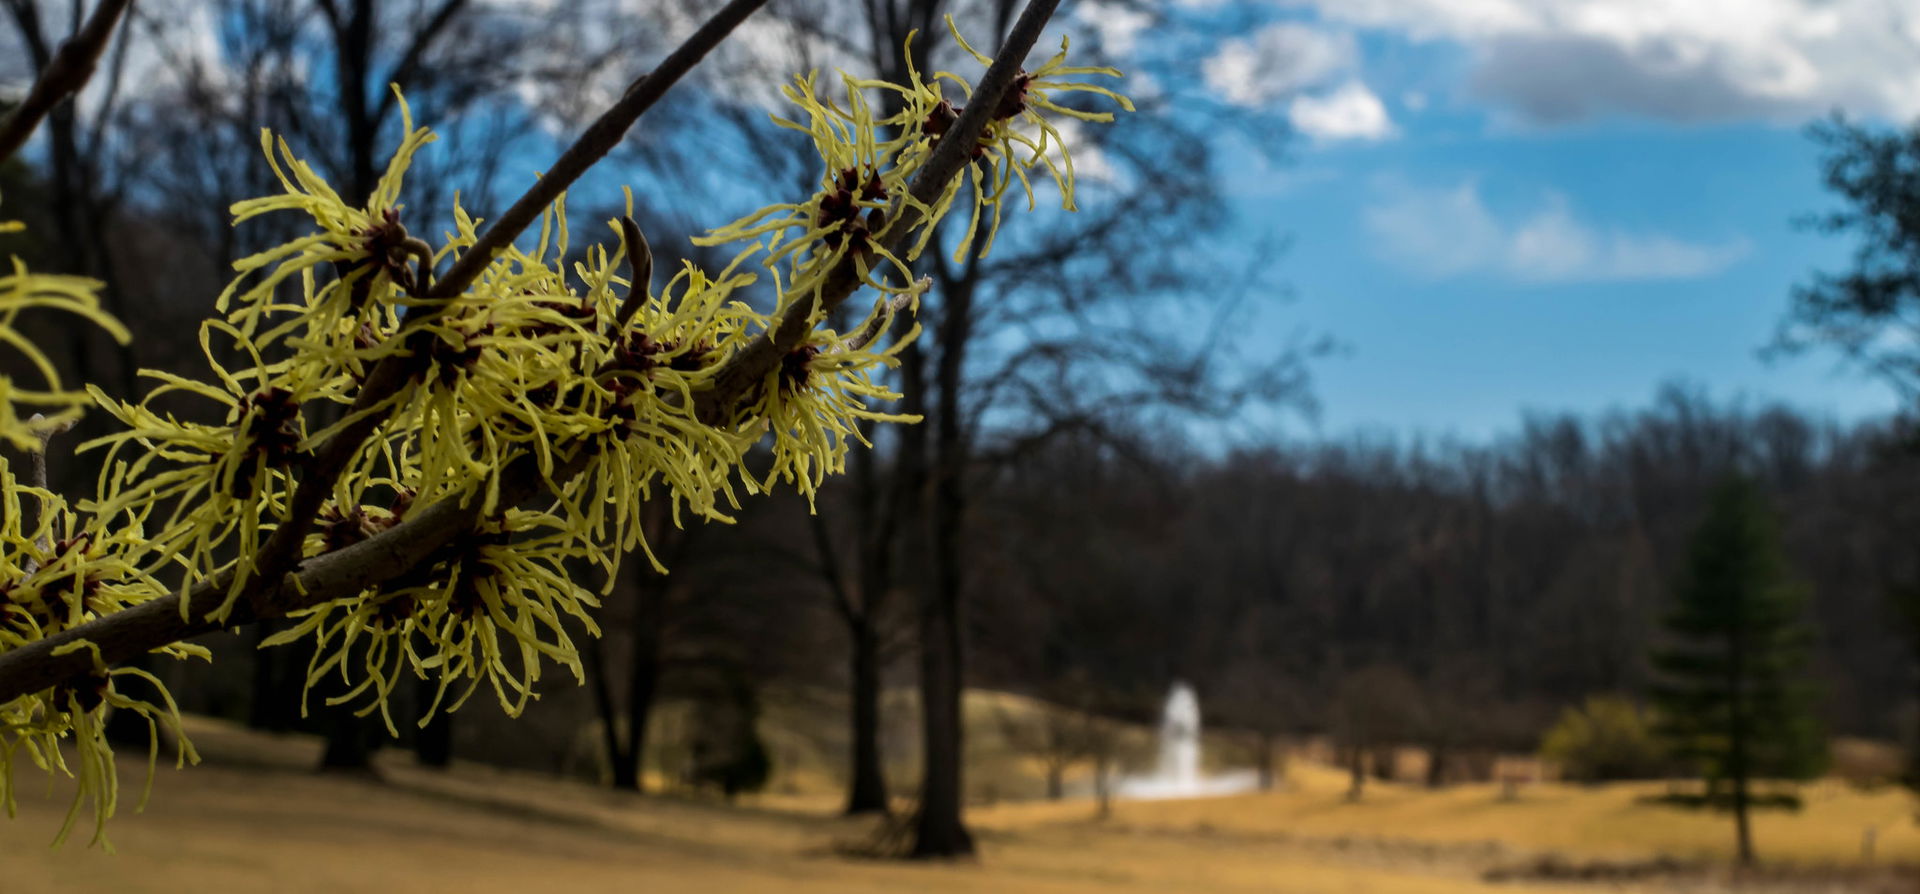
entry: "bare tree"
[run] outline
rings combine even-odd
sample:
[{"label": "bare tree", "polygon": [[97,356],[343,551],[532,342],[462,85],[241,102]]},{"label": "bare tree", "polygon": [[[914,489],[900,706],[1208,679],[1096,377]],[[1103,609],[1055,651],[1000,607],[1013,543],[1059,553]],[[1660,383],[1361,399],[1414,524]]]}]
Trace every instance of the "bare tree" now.
[{"label": "bare tree", "polygon": [[1355,801],[1362,799],[1370,759],[1376,762],[1375,770],[1386,769],[1377,765],[1383,758],[1390,760],[1395,747],[1409,740],[1421,724],[1422,700],[1417,684],[1401,669],[1387,665],[1372,665],[1354,671],[1341,679],[1333,700],[1331,725],[1349,771],[1351,782],[1346,798]]}]

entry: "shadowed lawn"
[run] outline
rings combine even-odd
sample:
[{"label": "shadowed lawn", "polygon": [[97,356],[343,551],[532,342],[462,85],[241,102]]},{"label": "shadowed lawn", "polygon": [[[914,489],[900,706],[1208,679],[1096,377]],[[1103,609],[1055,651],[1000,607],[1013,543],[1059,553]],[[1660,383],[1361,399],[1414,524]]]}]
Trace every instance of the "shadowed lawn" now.
[{"label": "shadowed lawn", "polygon": [[[1376,838],[1461,845],[1497,843],[1514,851],[1553,851],[1599,857],[1652,857],[1729,859],[1733,852],[1732,820],[1727,814],[1642,804],[1641,797],[1666,792],[1662,783],[1618,784],[1594,787],[1545,783],[1521,788],[1516,800],[1502,801],[1494,784],[1455,786],[1436,791],[1370,781],[1362,804],[1346,803],[1347,774],[1337,768],[1295,761],[1285,792],[1201,801],[1116,804],[1115,823],[1162,831],[1202,829],[1231,834],[1307,836],[1317,838]],[[1859,859],[1866,829],[1875,828],[1875,854],[1882,861],[1920,863],[1920,829],[1913,817],[1920,808],[1910,794],[1894,786],[1866,793],[1831,779],[1800,788],[1806,806],[1800,811],[1761,810],[1754,813],[1756,847],[1762,860],[1841,864]],[[1010,804],[984,813],[995,824],[1042,822],[1076,810],[1056,804]]]},{"label": "shadowed lawn", "polygon": [[[385,784],[317,776],[302,770],[318,743],[298,737],[269,739],[204,721],[193,722],[210,764],[181,773],[163,768],[148,812],[130,813],[144,767],[126,761],[127,812],[109,828],[118,856],[84,848],[89,826],[58,852],[46,848],[71,791],[22,774],[21,816],[0,826],[7,892],[238,890],[303,891],[386,890],[474,892],[616,888],[661,891],[953,891],[1403,892],[1414,894],[1569,892],[1567,885],[1488,884],[1479,880],[1485,869],[1540,848],[1578,854],[1716,851],[1725,830],[1718,819],[1632,804],[1633,789],[1544,788],[1528,791],[1518,803],[1499,803],[1485,786],[1430,793],[1381,785],[1361,806],[1340,803],[1341,779],[1332,769],[1296,764],[1293,791],[1205,801],[1121,804],[1110,821],[1094,822],[1087,802],[1009,804],[975,811],[984,856],[975,863],[916,865],[839,856],[840,848],[872,839],[875,824],[830,817],[826,806],[792,796],[730,807],[707,801],[629,796],[571,783],[465,765],[442,775],[412,769],[401,754],[388,755]],[[1898,794],[1864,796],[1836,788],[1816,795],[1803,817],[1767,817],[1759,828],[1762,854],[1838,860],[1855,855],[1862,820],[1883,819],[1882,858],[1920,860],[1920,832],[1893,821],[1907,809]],[[1608,892],[1672,889],[1626,886]]]}]

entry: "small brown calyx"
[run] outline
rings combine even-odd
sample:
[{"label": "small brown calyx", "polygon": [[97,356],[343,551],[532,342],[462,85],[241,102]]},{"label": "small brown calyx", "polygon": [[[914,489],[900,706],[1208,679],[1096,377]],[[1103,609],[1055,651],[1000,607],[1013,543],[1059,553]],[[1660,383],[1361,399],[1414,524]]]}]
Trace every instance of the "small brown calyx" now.
[{"label": "small brown calyx", "polygon": [[862,202],[883,202],[889,193],[877,174],[870,174],[862,178],[859,168],[845,168],[837,175],[833,190],[821,197],[816,224],[829,230],[821,239],[832,249],[839,249],[844,243],[858,250],[865,250],[872,234],[869,225],[861,220]]},{"label": "small brown calyx", "polygon": [[961,111],[947,100],[943,99],[930,110],[922,125],[923,131],[936,140],[946,134],[957,120]]},{"label": "small brown calyx", "polygon": [[487,559],[489,551],[507,546],[512,540],[511,532],[502,528],[493,530],[473,530],[457,537],[453,543],[453,558],[449,564],[456,569],[457,576],[449,596],[449,610],[463,618],[470,619],[485,612],[485,600],[480,584],[498,574],[500,570]]},{"label": "small brown calyx", "polygon": [[[590,329],[597,315],[592,306],[584,296],[577,302],[549,300],[534,301],[534,306],[558,315],[562,320],[570,322],[582,329]],[[534,336],[557,334],[567,329],[566,323],[540,320],[527,327],[527,332]]]},{"label": "small brown calyx", "polygon": [[812,372],[811,363],[820,352],[818,345],[804,345],[789,352],[782,357],[779,373],[779,381],[782,394],[792,394],[804,389],[809,383]]},{"label": "small brown calyx", "polygon": [[54,690],[54,702],[56,706],[64,709],[70,699],[78,703],[81,713],[90,713],[100,707],[111,687],[111,679],[105,673],[93,673],[77,676],[57,685]]},{"label": "small brown calyx", "polygon": [[[433,261],[433,252],[427,244],[411,235],[400,221],[397,208],[389,208],[382,211],[380,222],[360,231],[361,249],[366,255],[365,260],[354,262],[354,266],[371,263],[379,271],[387,273],[390,280],[411,296],[422,297],[426,291]],[[355,288],[353,301],[356,307],[364,301],[369,291],[364,288]],[[416,260],[416,268],[410,268],[407,263],[409,258]]]},{"label": "small brown calyx", "polygon": [[661,365],[657,357],[671,349],[671,342],[656,341],[643,332],[634,332],[615,346],[612,359],[615,370],[643,374]]},{"label": "small brown calyx", "polygon": [[[710,343],[700,342],[674,353],[667,365],[669,369],[680,372],[697,372],[709,366],[713,358],[713,347]],[[672,352],[677,346],[672,342],[667,342],[667,351]]]},{"label": "small brown calyx", "polygon": [[1028,92],[1033,79],[1027,71],[1021,69],[995,106],[993,116],[995,120],[1005,120],[1010,119],[1026,111]]},{"label": "small brown calyx", "polygon": [[474,367],[481,358],[483,351],[482,340],[494,335],[494,326],[489,323],[479,326],[473,333],[461,334],[458,346],[443,336],[431,340],[426,352],[428,363],[436,373],[442,385],[452,387],[457,384],[462,374]]},{"label": "small brown calyx", "polygon": [[291,464],[299,455],[299,434],[300,404],[288,390],[276,386],[240,398],[234,406],[239,417],[238,436],[247,443],[249,456],[261,458],[270,466],[279,467]]},{"label": "small brown calyx", "polygon": [[376,517],[366,512],[364,507],[356,506],[343,513],[338,506],[330,504],[322,510],[319,528],[325,550],[329,552],[341,549],[363,541],[398,524],[398,516]]},{"label": "small brown calyx", "polygon": [[386,632],[397,632],[414,614],[418,606],[417,600],[410,593],[401,593],[396,595],[389,596],[375,605],[371,624],[375,629]]}]

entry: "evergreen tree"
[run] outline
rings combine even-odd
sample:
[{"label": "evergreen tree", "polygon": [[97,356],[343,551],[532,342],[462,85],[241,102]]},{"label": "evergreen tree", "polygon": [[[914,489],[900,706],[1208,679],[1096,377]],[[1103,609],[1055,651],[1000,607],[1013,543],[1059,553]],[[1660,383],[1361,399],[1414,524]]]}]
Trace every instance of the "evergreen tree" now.
[{"label": "evergreen tree", "polygon": [[[1902,630],[1916,657],[1920,659],[1920,584],[1910,584],[1896,588],[1890,595],[1889,600],[1900,623]],[[1904,735],[1907,752],[1906,766],[1901,780],[1908,787],[1920,795],[1920,698],[1916,698]],[[1915,675],[1916,682],[1920,682],[1920,675]]]},{"label": "evergreen tree", "polygon": [[1739,861],[1746,865],[1754,860],[1748,813],[1757,804],[1750,787],[1755,778],[1807,779],[1819,774],[1825,759],[1824,738],[1813,715],[1805,668],[1810,635],[1802,620],[1802,591],[1789,577],[1779,548],[1775,521],[1764,496],[1750,481],[1735,477],[1714,490],[1706,516],[1693,535],[1687,567],[1666,626],[1672,641],[1652,656],[1662,679],[1655,692],[1661,733],[1679,758],[1700,767],[1708,787],[1701,804],[1731,811],[1735,815]]}]

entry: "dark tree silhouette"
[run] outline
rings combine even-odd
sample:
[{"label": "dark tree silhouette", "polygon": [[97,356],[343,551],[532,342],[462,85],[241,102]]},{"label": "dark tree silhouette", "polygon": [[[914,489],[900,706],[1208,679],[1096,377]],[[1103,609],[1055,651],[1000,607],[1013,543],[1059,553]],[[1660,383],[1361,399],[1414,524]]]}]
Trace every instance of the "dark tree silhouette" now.
[{"label": "dark tree silhouette", "polygon": [[1706,805],[1731,811],[1735,818],[1738,859],[1745,865],[1755,861],[1748,813],[1754,805],[1752,781],[1761,777],[1809,779],[1823,769],[1825,742],[1812,712],[1806,665],[1809,631],[1804,622],[1801,589],[1790,580],[1780,550],[1775,520],[1763,494],[1747,479],[1734,477],[1715,490],[1705,517],[1696,530],[1674,608],[1665,621],[1674,643],[1654,652],[1653,663],[1663,677],[1654,689],[1660,729],[1678,757],[1695,762],[1707,780]]}]

